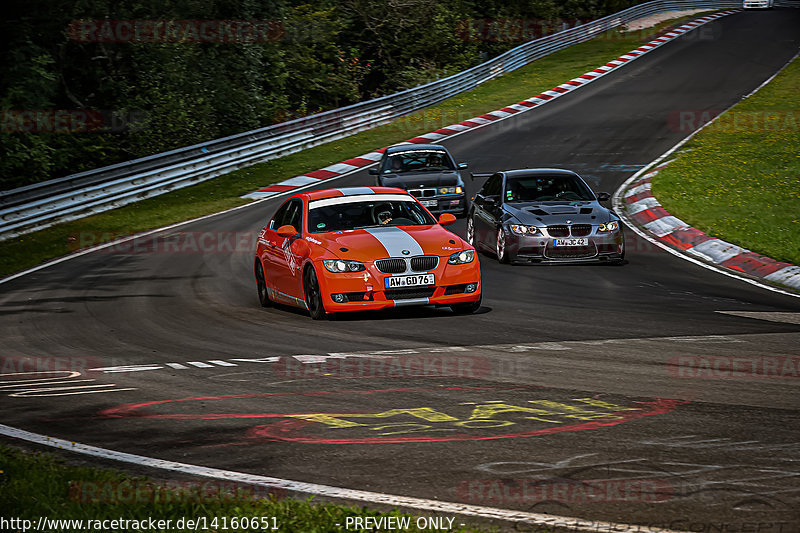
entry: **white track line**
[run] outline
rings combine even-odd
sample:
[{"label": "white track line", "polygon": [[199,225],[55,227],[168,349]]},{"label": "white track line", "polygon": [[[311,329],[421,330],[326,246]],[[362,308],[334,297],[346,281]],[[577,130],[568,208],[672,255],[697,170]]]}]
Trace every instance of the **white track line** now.
[{"label": "white track line", "polygon": [[[208,478],[239,482],[251,485],[342,499],[455,515],[462,515],[486,519],[493,519],[553,528],[560,527],[582,532],[641,533],[646,529],[634,525],[541,514],[425,499],[333,487],[319,484],[302,482],[180,463],[110,450],[37,434],[0,424],[0,434],[34,443],[101,458]],[[659,529],[659,533],[683,533],[673,530]]]}]

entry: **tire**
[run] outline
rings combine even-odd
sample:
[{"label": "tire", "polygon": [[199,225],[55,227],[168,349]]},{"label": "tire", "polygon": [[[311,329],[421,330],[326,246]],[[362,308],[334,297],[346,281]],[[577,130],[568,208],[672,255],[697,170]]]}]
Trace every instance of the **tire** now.
[{"label": "tire", "polygon": [[477,249],[475,241],[475,236],[474,221],[472,216],[470,216],[467,221],[466,236],[466,241],[472,246]]},{"label": "tire", "polygon": [[261,307],[271,307],[272,303],[267,289],[266,280],[262,264],[260,260],[256,258],[255,265],[255,273],[259,300]]},{"label": "tire", "polygon": [[506,264],[510,262],[509,254],[508,253],[506,239],[506,235],[503,227],[501,226],[498,230],[495,251],[498,261],[503,264]]},{"label": "tire", "polygon": [[618,258],[613,261],[612,264],[617,266],[626,264],[625,263],[625,255],[626,249],[625,251],[624,240],[623,243],[623,248]]},{"label": "tire", "polygon": [[327,313],[325,311],[321,292],[316,274],[313,267],[308,267],[304,273],[303,282],[305,302],[312,319],[317,320],[321,320],[325,318]]},{"label": "tire", "polygon": [[477,301],[457,304],[453,304],[450,306],[454,314],[461,315],[466,315],[475,313],[476,311],[480,309],[482,300],[482,295]]}]

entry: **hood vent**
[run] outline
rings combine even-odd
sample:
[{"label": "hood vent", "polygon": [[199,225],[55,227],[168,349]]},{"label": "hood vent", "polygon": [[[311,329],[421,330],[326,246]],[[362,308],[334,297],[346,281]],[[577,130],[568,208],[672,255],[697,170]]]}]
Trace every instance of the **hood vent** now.
[{"label": "hood vent", "polygon": [[549,213],[541,209],[537,208],[532,208],[527,211],[535,215],[542,216],[547,216]]}]

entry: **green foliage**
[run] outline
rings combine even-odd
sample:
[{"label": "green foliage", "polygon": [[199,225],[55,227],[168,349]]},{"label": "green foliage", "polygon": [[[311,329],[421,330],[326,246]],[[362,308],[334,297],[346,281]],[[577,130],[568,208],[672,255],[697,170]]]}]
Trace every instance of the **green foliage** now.
[{"label": "green foliage", "polygon": [[[593,18],[629,6],[630,0],[565,1],[545,0],[407,0],[386,2],[382,0],[286,0],[270,2],[242,0],[14,0],[4,7],[4,18],[0,25],[0,106],[4,127],[0,135],[0,188],[7,189],[242,132],[322,110],[340,107],[449,76],[520,44],[522,40],[502,34],[499,39],[470,34],[470,24],[478,19],[494,25],[527,21],[553,25],[558,18]],[[267,21],[283,30],[257,42],[87,42],[78,38],[80,21],[107,21],[224,20]],[[102,111],[106,126],[64,131],[26,131],[13,121],[17,111],[87,110]],[[108,127],[112,115],[118,127]]]}]

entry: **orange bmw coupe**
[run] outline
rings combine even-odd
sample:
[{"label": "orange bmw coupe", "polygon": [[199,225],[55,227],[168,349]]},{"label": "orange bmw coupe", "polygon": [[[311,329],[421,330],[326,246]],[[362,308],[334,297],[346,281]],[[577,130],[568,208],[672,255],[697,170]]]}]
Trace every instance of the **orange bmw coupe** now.
[{"label": "orange bmw coupe", "polygon": [[444,227],[455,222],[455,216],[446,212],[437,220],[412,196],[401,189],[386,187],[354,187],[303,192],[289,197],[259,234],[254,264],[254,269],[260,303],[264,306],[280,303],[307,309],[313,319],[321,319],[339,312],[372,310],[411,305],[449,306],[456,314],[470,314],[480,308],[482,298],[479,261],[471,245]]}]

